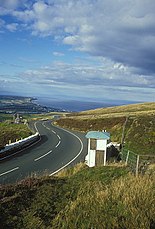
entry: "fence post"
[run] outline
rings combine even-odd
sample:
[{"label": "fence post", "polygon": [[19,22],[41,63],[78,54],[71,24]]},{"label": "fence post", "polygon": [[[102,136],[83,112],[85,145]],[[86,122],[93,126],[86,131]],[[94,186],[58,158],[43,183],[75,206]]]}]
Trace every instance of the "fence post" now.
[{"label": "fence post", "polygon": [[126,158],[125,165],[127,165],[129,156],[130,151],[128,150]]},{"label": "fence post", "polygon": [[139,162],[139,155],[137,155],[136,170],[136,176],[138,176],[138,172]]}]

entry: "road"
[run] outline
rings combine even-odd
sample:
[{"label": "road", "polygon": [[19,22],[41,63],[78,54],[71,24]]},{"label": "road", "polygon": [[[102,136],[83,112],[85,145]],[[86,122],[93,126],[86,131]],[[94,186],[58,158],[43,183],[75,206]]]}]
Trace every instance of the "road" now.
[{"label": "road", "polygon": [[14,183],[15,182],[21,180],[27,176],[49,174],[47,175],[52,175],[64,168],[68,166],[72,166],[72,165],[84,160],[85,156],[87,152],[87,143],[86,139],[82,133],[77,133],[66,130],[52,125],[51,121],[39,121],[34,124],[34,128],[41,134],[41,139],[36,143],[30,147],[20,152],[15,156],[8,159],[0,163],[0,184]]}]

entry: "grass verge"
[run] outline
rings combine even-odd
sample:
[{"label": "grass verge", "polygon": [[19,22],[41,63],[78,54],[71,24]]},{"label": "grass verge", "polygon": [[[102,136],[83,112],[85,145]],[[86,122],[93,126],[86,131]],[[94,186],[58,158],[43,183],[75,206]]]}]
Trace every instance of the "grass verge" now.
[{"label": "grass verge", "polygon": [[79,164],[72,168],[64,170],[54,177],[28,178],[15,185],[9,185],[1,186],[0,191],[1,194],[0,209],[1,224],[2,228],[12,229],[16,228],[37,229],[57,229],[62,228],[66,229],[79,228],[87,229],[95,228],[99,229],[126,228],[138,229],[136,228],[147,229],[155,227],[155,214],[154,210],[155,204],[155,178],[151,176],[145,176],[136,178],[129,174],[128,170],[124,167],[114,167],[110,166],[104,167],[88,168],[83,164]]}]

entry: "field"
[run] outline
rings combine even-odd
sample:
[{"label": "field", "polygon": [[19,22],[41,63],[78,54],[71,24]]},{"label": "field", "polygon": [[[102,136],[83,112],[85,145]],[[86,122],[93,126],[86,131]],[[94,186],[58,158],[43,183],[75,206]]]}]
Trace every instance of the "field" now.
[{"label": "field", "polygon": [[138,229],[136,228],[147,229],[154,228],[155,224],[155,213],[154,209],[155,205],[155,180],[153,176],[145,176],[136,178],[128,172],[127,168],[120,166],[112,166],[104,167],[88,168],[83,164],[81,163],[73,168],[67,169],[61,172],[56,177],[30,177],[14,185],[7,185],[0,188],[1,197],[0,206],[0,218],[2,228],[15,229],[21,228],[28,229],[67,229],[80,229],[78,228],[87,229],[95,228],[100,229],[110,229],[127,228]]},{"label": "field", "polygon": [[155,103],[146,103],[144,104],[136,104],[132,105],[122,106],[92,110],[69,115],[68,114],[66,118],[62,118],[55,123],[66,128],[77,130],[85,132],[92,130],[101,130],[99,131],[105,130],[111,133],[111,140],[115,142],[121,143],[125,142],[125,148],[133,151],[138,154],[155,154]]}]

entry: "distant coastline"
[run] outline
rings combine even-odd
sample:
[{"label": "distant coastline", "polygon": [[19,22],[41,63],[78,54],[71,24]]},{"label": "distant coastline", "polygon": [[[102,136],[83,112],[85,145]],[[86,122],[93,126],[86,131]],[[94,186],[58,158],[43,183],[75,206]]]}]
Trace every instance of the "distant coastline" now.
[{"label": "distant coastline", "polygon": [[[64,100],[54,98],[37,96],[30,96],[10,95],[11,94],[6,95],[2,94],[4,95],[0,95],[0,112],[6,110],[4,109],[9,110],[13,108],[13,105],[15,105],[14,110],[19,110],[21,107],[23,112],[26,111],[26,113],[48,112],[53,111],[57,111],[62,112],[66,111],[71,112],[78,112],[82,111],[95,109],[100,108],[116,106],[123,105],[138,103],[138,101],[122,101],[124,100],[117,101],[111,100],[107,101],[91,101],[71,100],[72,99]],[[30,109],[31,110],[27,109],[26,108],[27,105]],[[11,106],[12,101],[14,101],[12,105]],[[20,107],[19,105],[20,102]]]},{"label": "distant coastline", "polygon": [[13,113],[11,114],[18,113],[42,113],[55,112],[59,112],[64,111],[57,108],[44,106],[39,104],[37,100],[37,98],[33,97],[15,96],[7,95],[0,95],[0,113]]}]

